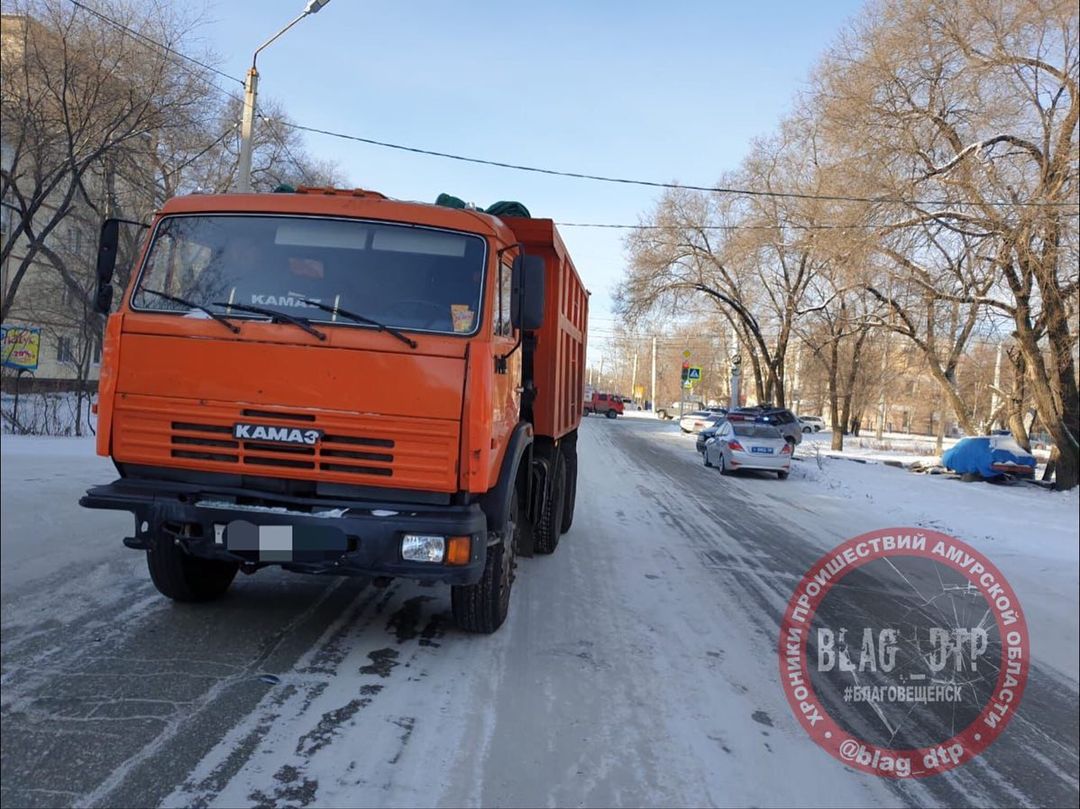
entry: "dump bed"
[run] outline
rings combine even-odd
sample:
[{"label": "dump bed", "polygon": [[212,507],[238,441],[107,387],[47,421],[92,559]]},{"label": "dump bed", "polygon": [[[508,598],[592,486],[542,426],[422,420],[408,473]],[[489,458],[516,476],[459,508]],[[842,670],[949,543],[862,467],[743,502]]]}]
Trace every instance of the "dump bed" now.
[{"label": "dump bed", "polygon": [[588,315],[588,295],[552,220],[510,217],[501,217],[503,222],[512,229],[528,254],[544,257],[545,265],[545,311],[544,326],[537,334],[534,368],[537,396],[534,406],[534,428],[537,435],[559,438],[576,429],[581,421]]}]

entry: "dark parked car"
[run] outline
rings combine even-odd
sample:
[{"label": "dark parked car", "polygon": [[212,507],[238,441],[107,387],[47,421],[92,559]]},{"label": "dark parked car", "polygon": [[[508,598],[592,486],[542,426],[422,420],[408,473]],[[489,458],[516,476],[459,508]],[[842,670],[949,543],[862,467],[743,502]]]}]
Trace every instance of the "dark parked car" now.
[{"label": "dark parked car", "polygon": [[705,445],[710,438],[714,437],[717,431],[723,423],[724,417],[718,419],[710,426],[703,428],[697,435],[696,444],[696,448],[699,453],[704,453]]},{"label": "dark parked car", "polygon": [[802,426],[798,419],[790,410],[769,405],[759,405],[757,406],[738,408],[729,415],[729,419],[734,420],[751,420],[776,426],[788,442],[795,445],[801,443],[803,435]]}]

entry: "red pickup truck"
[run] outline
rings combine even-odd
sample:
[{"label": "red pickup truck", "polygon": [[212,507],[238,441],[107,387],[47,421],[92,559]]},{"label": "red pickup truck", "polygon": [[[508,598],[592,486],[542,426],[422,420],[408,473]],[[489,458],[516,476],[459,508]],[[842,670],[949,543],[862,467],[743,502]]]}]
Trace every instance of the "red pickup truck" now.
[{"label": "red pickup truck", "polygon": [[586,399],[584,403],[584,414],[587,415],[594,413],[603,414],[612,419],[623,414],[624,410],[623,400],[620,396],[612,394],[593,392],[591,398]]}]

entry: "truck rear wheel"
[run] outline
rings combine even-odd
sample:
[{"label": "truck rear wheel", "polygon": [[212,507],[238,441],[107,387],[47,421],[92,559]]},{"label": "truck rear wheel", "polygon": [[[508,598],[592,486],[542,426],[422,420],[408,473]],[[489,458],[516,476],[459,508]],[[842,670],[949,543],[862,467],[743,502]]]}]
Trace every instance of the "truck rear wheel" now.
[{"label": "truck rear wheel", "polygon": [[212,600],[221,596],[228,590],[239,568],[238,563],[222,560],[200,558],[188,554],[172,537],[162,533],[154,538],[147,552],[147,565],[153,583],[161,594],[173,600],[183,602],[199,602]]},{"label": "truck rear wheel", "polygon": [[614,409],[609,409],[606,413],[606,417],[610,419],[615,419],[619,413]]},{"label": "truck rear wheel", "polygon": [[538,554],[552,554],[556,549],[558,544],[564,517],[566,494],[566,460],[560,448],[554,448],[551,485],[549,489],[550,495],[541,507],[534,533],[534,548]]},{"label": "truck rear wheel", "polygon": [[508,613],[510,594],[514,577],[515,553],[520,517],[518,492],[515,485],[506,525],[500,533],[499,541],[487,547],[487,556],[482,577],[476,584],[451,586],[451,604],[453,617],[458,627],[467,632],[483,634],[491,634],[501,626]]}]

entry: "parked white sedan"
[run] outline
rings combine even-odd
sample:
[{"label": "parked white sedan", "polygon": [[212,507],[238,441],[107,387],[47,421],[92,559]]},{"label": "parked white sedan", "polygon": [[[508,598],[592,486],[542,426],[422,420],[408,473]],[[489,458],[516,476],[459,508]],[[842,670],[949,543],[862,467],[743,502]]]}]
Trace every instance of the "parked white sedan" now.
[{"label": "parked white sedan", "polygon": [[685,433],[697,434],[707,427],[711,426],[723,418],[723,413],[714,411],[701,410],[688,413],[680,419],[680,429]]},{"label": "parked white sedan", "polygon": [[792,446],[775,426],[753,422],[725,421],[719,426],[714,437],[705,444],[704,466],[718,468],[723,475],[743,469],[775,471],[779,479],[788,478],[792,455]]}]

